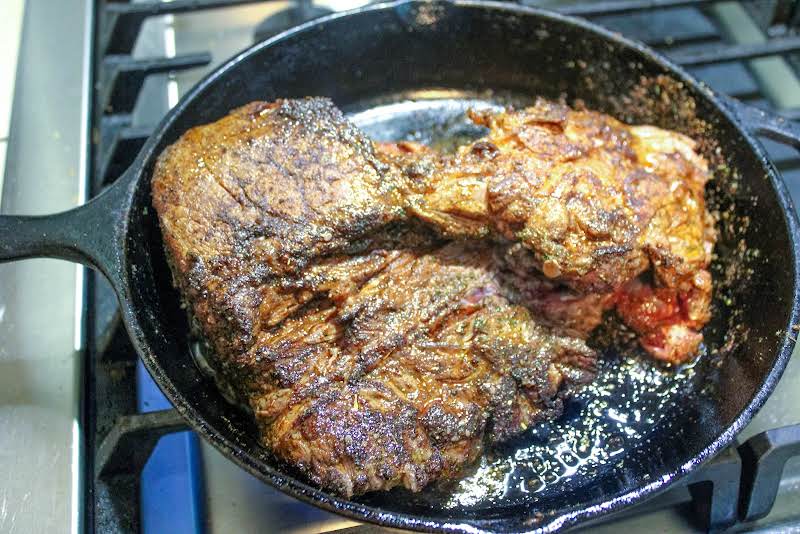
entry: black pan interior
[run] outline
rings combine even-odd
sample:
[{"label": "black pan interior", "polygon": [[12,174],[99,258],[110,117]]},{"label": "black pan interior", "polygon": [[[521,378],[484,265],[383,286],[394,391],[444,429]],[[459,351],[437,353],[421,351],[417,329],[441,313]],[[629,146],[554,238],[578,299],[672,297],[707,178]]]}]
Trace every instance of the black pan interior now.
[{"label": "black pan interior", "polygon": [[[242,465],[287,491],[333,509],[397,526],[454,530],[467,523],[502,531],[569,524],[635,500],[685,473],[726,440],[762,400],[764,383],[777,380],[776,361],[789,356],[784,346],[795,293],[795,258],[785,216],[787,200],[776,192],[768,163],[755,153],[749,140],[719,111],[702,88],[663,81],[639,92],[643,80],[670,73],[648,54],[570,21],[532,11],[489,4],[412,2],[367,9],[355,15],[330,19],[253,49],[202,83],[166,120],[160,133],[147,144],[134,171],[138,173],[126,245],[129,303],[125,310],[134,338],[155,377],[179,409],[191,418],[202,434]],[[524,102],[536,96],[582,100],[589,106],[631,121],[646,121],[698,135],[700,123],[710,157],[721,165],[708,194],[724,216],[714,269],[717,282],[714,323],[706,329],[707,350],[697,364],[669,370],[639,357],[637,352],[608,347],[599,380],[571,401],[560,421],[538,426],[514,442],[490,454],[460,482],[414,494],[400,490],[370,495],[346,502],[309,486],[255,443],[249,419],[227,403],[194,364],[187,348],[187,324],[172,286],[149,196],[149,179],[155,157],[188,128],[215,120],[248,101],[310,95],[329,96],[375,139],[407,138],[440,141],[476,134],[461,118],[465,107]],[[639,101],[620,98],[632,94],[644,95]]]}]

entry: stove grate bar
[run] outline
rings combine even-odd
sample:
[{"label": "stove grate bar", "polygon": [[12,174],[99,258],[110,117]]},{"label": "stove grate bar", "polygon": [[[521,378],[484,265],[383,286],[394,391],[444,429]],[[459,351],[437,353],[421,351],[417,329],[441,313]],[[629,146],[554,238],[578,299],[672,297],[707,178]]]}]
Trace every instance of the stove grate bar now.
[{"label": "stove grate bar", "polygon": [[800,51],[800,36],[791,36],[768,40],[761,43],[743,44],[723,44],[698,47],[694,46],[674,49],[667,52],[668,56],[674,61],[684,66],[698,66],[719,63],[754,59],[769,56],[787,54]]},{"label": "stove grate bar", "polygon": [[110,3],[105,6],[103,32],[100,43],[100,50],[107,54],[131,54],[142,25],[148,17],[170,14],[178,14],[202,10],[221,8],[264,2],[266,0],[176,0],[171,2],[153,1],[134,3]]},{"label": "stove grate bar", "polygon": [[687,483],[692,499],[692,504],[698,518],[705,522],[703,526],[706,530],[715,532],[726,529],[736,524],[738,517],[737,511],[738,506],[742,473],[742,460],[735,446],[731,446],[717,456],[702,469],[691,475]]},{"label": "stove grate bar", "polygon": [[785,464],[791,457],[800,456],[800,423],[765,431],[752,437],[738,448],[744,465],[742,483],[742,497],[740,506],[741,520],[752,521],[763,518],[770,512],[777,496]]},{"label": "stove grate bar", "polygon": [[[149,17],[168,14],[178,14],[201,10],[205,10],[251,4],[269,0],[175,0],[171,2],[154,1],[135,3],[111,3],[106,6],[105,15],[105,32],[102,38],[100,49],[108,54],[128,54],[132,51],[144,20]],[[623,14],[686,6],[709,4],[715,0],[607,0],[588,4],[579,4],[556,7],[557,11],[565,14],[587,17],[601,15]]]},{"label": "stove grate bar", "polygon": [[769,0],[767,1],[753,2],[747,1],[742,3],[742,5],[756,25],[764,32],[773,37],[787,32],[789,28],[798,26],[798,2],[795,0]]},{"label": "stove grate bar", "polygon": [[105,479],[116,475],[141,473],[154,447],[162,436],[176,432],[187,430],[188,425],[175,408],[151,412],[120,416],[97,450],[95,464],[95,474],[98,478]]},{"label": "stove grate bar", "polygon": [[103,144],[103,152],[98,157],[98,167],[95,173],[95,179],[100,182],[95,184],[97,190],[114,182],[133,162],[147,139],[154,130],[154,126],[131,126],[123,124],[113,125],[109,124],[104,127],[110,128],[109,141]]},{"label": "stove grate bar", "polygon": [[696,528],[711,531],[721,531],[736,524],[742,462],[735,443],[710,460],[701,468],[657,498],[650,499],[631,508],[598,519],[590,524],[606,524],[611,521],[644,515],[664,509],[690,504],[693,513],[691,517]]},{"label": "stove grate bar", "polygon": [[211,53],[203,52],[164,58],[134,59],[129,56],[108,56],[103,59],[101,77],[101,90],[98,101],[103,114],[124,113],[132,112],[145,79],[150,75],[206,66],[212,61]]},{"label": "stove grate bar", "polygon": [[576,16],[588,17],[602,15],[608,15],[625,14],[643,11],[648,11],[678,7],[689,6],[698,6],[713,3],[715,0],[604,0],[590,3],[584,3],[554,7],[553,9],[559,13]]}]

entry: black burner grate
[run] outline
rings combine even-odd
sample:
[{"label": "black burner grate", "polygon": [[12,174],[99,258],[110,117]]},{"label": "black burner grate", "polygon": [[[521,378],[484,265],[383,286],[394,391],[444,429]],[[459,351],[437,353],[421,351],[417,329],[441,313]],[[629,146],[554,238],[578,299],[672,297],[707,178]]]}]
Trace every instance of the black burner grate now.
[{"label": "black burner grate", "polygon": [[[86,525],[93,531],[135,532],[139,530],[139,475],[150,451],[161,436],[187,428],[174,410],[136,414],[135,353],[116,314],[115,297],[103,278],[93,274],[88,285],[89,344],[84,409],[88,457]],[[716,4],[711,0],[608,0],[557,6],[558,11],[587,18],[656,47],[716,89],[758,105],[771,106],[745,62],[757,58],[783,56],[797,70],[796,53],[800,52],[800,36],[794,32],[800,21],[800,1],[773,0],[743,2],[744,7],[768,38],[756,43],[736,44],[725,38],[708,11]],[[146,18],[250,4],[255,0],[188,0],[132,2],[100,0],[96,6],[94,88],[92,194],[98,194],[130,165],[153,128],[132,126],[131,117],[144,82],[150,75],[204,67],[211,62],[210,52],[135,60],[131,54]],[[713,530],[729,527],[739,521],[752,521],[767,515],[775,499],[784,463],[792,456],[800,454],[800,424],[762,432],[738,447],[729,448],[668,493],[622,513],[629,515],[692,502],[696,526]],[[784,173],[796,198],[800,197],[800,158],[794,150],[774,142],[764,142],[776,165]],[[306,0],[301,0],[294,13],[262,24],[255,32],[260,38],[278,32],[277,24],[296,24],[324,12]],[[800,119],[800,108],[778,110],[790,119]],[[376,531],[371,526],[358,531]]]}]

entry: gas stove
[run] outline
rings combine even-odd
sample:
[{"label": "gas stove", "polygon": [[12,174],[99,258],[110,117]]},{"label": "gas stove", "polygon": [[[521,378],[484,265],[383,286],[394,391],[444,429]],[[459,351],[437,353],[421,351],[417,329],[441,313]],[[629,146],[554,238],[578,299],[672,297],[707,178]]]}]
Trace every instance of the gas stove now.
[{"label": "gas stove", "polygon": [[[45,259],[0,266],[0,410],[0,472],[7,474],[0,492],[0,531],[199,532],[317,532],[344,529],[349,532],[379,532],[377,527],[361,525],[301,503],[254,479],[188,430],[139,363],[118,317],[114,295],[102,277],[81,267]],[[207,71],[251,43],[323,14],[360,6],[361,0],[278,2],[242,0],[105,1],[77,0],[27,0],[21,41],[0,209],[5,213],[48,213],[80,204],[112,183],[132,161],[157,122]],[[597,2],[530,2],[587,18],[660,49],[717,90],[759,106],[776,108],[788,118],[800,119],[800,2],[777,0],[726,2],[703,0],[608,0]],[[768,403],[732,446],[676,488],[588,528],[596,532],[717,530],[771,531],[800,528],[800,404],[800,362],[794,359]],[[800,197],[800,157],[792,148],[763,141],[797,201]]]}]

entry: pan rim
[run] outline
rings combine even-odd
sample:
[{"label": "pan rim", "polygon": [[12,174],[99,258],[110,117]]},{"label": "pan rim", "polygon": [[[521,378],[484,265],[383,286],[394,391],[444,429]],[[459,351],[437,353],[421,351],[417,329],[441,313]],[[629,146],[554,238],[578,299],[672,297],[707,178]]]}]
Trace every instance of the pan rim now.
[{"label": "pan rim", "polygon": [[[570,24],[622,47],[634,50],[704,96],[747,142],[749,148],[763,166],[779,201],[789,237],[794,266],[793,279],[793,299],[782,342],[773,366],[754,396],[729,426],[708,445],[678,468],[647,484],[613,497],[605,496],[589,505],[556,515],[533,530],[550,532],[607,515],[635,501],[654,496],[670,487],[727,446],[761,408],[774,389],[790,358],[795,344],[789,335],[791,326],[800,320],[800,256],[798,250],[798,218],[785,183],[753,135],[722,102],[713,90],[667,59],[642,43],[627,38],[586,20],[538,8],[487,0],[395,0],[328,15],[292,28],[269,39],[255,44],[230,58],[196,84],[162,120],[142,149],[127,173],[131,174],[130,193],[139,188],[141,180],[150,180],[149,169],[157,156],[155,150],[164,134],[191,103],[210,85],[233,69],[244,60],[295,35],[305,33],[332,21],[375,11],[393,10],[403,6],[440,4],[458,7],[491,9],[512,14],[534,16],[544,20]],[[244,453],[217,429],[208,425],[193,405],[168,378],[146,339],[134,306],[122,305],[123,318],[136,350],[162,390],[184,419],[209,442],[240,467],[276,488],[311,504],[350,518],[391,527],[442,532],[468,532],[491,531],[494,519],[453,521],[386,511],[336,496],[291,475],[269,466],[248,452]],[[129,271],[125,269],[122,300],[130,302],[131,288]],[[126,216],[123,232],[127,240],[129,220]]]}]

